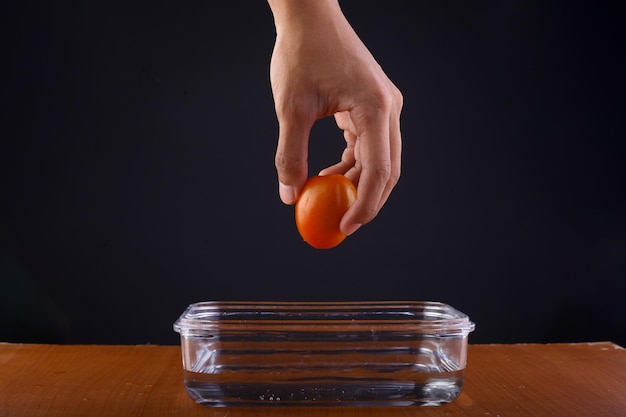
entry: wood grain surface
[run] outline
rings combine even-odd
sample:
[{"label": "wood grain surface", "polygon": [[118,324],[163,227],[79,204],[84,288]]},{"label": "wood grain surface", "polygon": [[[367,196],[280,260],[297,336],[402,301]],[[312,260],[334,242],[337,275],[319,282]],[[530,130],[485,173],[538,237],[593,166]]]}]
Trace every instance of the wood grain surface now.
[{"label": "wood grain surface", "polygon": [[265,417],[309,416],[314,417],[386,417],[403,416],[564,417],[571,416],[626,417],[626,350],[610,342],[569,344],[470,345],[464,392],[452,403],[435,407],[370,407],[302,408],[271,406],[260,408],[211,408],[195,404],[187,395],[183,385],[179,346],[44,345],[0,344],[0,417],[81,416],[115,417],[148,416]]}]

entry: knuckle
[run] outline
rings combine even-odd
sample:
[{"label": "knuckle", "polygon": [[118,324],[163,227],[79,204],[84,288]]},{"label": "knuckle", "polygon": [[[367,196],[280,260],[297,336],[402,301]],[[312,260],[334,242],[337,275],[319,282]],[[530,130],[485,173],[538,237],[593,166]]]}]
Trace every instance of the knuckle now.
[{"label": "knuckle", "polygon": [[363,90],[360,99],[363,106],[372,112],[378,112],[391,109],[394,99],[395,99],[393,94],[390,90],[388,85],[383,81],[377,80],[370,84],[368,88]]},{"label": "knuckle", "polygon": [[379,164],[369,168],[368,171],[371,171],[372,177],[377,179],[377,182],[385,184],[392,178],[393,174],[393,170],[389,162],[385,162],[380,164]]},{"label": "knuckle", "polygon": [[370,222],[371,220],[375,218],[379,211],[378,205],[371,203],[365,203],[361,208],[359,213],[356,217],[356,220],[363,224]]},{"label": "knuckle", "polygon": [[299,172],[302,166],[305,161],[301,158],[281,151],[278,151],[275,156],[275,166],[279,173],[290,174]]},{"label": "knuckle", "polygon": [[374,108],[378,111],[389,112],[393,105],[394,97],[388,93],[387,89],[376,89],[372,96],[372,101],[374,104]]},{"label": "knuckle", "polygon": [[287,97],[283,97],[275,101],[275,111],[279,121],[294,120],[304,120],[310,118],[311,110],[311,106],[308,100],[301,96],[295,95],[290,95]]}]

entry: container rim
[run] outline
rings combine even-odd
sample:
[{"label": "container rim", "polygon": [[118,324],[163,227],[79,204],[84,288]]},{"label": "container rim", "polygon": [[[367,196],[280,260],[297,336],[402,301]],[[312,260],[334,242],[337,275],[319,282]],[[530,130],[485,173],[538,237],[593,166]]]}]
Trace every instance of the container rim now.
[{"label": "container rim", "polygon": [[184,336],[207,336],[224,332],[288,332],[292,333],[311,332],[402,332],[406,334],[445,335],[466,335],[476,328],[467,315],[445,303],[433,301],[382,301],[326,302],[313,301],[301,302],[239,301],[204,301],[190,304],[174,324],[174,330]]}]

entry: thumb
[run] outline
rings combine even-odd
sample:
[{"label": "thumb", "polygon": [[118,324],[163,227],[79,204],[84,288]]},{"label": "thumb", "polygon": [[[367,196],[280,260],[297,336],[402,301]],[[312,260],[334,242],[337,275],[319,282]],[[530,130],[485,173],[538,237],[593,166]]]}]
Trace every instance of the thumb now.
[{"label": "thumb", "polygon": [[275,164],[278,176],[279,186],[279,194],[283,203],[291,205],[295,203],[298,195],[308,176],[308,165],[307,161],[308,151],[308,144],[312,123],[304,120],[286,116],[279,119],[279,136],[275,159]]}]

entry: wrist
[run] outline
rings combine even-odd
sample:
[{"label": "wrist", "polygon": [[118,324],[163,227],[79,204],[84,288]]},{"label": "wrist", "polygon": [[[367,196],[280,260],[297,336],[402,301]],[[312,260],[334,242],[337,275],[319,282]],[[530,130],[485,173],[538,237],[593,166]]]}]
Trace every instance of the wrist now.
[{"label": "wrist", "polygon": [[276,28],[279,33],[283,28],[296,27],[307,27],[313,24],[320,24],[324,22],[332,21],[338,16],[343,16],[339,5],[338,0],[267,0],[273,15]]}]

